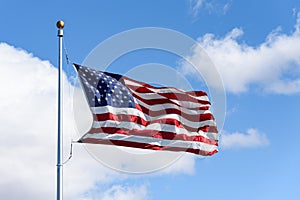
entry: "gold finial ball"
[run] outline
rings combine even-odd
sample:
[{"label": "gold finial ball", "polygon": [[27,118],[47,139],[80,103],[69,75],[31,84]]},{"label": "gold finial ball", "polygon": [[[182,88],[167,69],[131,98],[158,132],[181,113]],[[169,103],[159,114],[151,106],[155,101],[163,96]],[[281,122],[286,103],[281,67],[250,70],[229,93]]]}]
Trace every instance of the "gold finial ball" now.
[{"label": "gold finial ball", "polygon": [[59,20],[56,24],[57,28],[62,29],[64,28],[64,22],[61,20]]}]

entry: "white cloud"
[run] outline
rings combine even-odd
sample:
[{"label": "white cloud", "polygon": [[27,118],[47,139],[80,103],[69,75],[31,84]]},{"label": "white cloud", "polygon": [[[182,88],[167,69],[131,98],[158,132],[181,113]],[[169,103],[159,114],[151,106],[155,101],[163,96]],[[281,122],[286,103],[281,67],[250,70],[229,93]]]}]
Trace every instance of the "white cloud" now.
[{"label": "white cloud", "polygon": [[133,185],[131,186],[125,183],[124,185],[117,184],[113,185],[99,185],[93,189],[88,191],[79,198],[82,200],[93,200],[97,199],[106,200],[128,200],[126,199],[135,200],[147,200],[149,197],[148,188],[148,184],[137,185]]},{"label": "white cloud", "polygon": [[260,132],[256,129],[248,129],[246,134],[237,132],[233,133],[222,133],[221,136],[221,147],[225,148],[223,149],[242,148],[250,148],[257,147],[266,146],[270,144],[269,140],[265,134]]},{"label": "white cloud", "polygon": [[[54,171],[49,166],[53,165],[54,155],[49,153],[52,149],[54,153],[54,137],[55,129],[54,112],[51,112],[55,105],[55,100],[56,90],[54,85],[51,80],[55,81],[56,71],[48,62],[42,61],[21,50],[17,50],[1,42],[0,47],[0,61],[1,71],[0,75],[1,93],[0,107],[1,113],[0,117],[1,125],[0,148],[2,166],[1,164],[0,196],[7,199],[36,199],[43,198],[43,194],[52,198]],[[34,192],[35,188],[40,188],[40,192]],[[18,187],[18,192],[15,192],[16,186]],[[49,127],[45,127],[46,122]],[[40,178],[44,179],[41,182]],[[45,162],[38,162],[41,160]]]},{"label": "white cloud", "polygon": [[[0,196],[5,199],[54,199],[55,195],[55,182],[56,176],[55,172],[56,156],[56,123],[57,69],[52,66],[48,61],[43,61],[20,49],[17,49],[4,43],[0,43],[0,62],[1,70],[0,77],[1,91],[0,109],[1,113],[0,118],[1,124],[0,147],[2,165],[0,167]],[[91,188],[96,180],[106,181],[110,179],[109,176],[115,173],[99,165],[84,151],[78,151],[72,161],[72,166],[65,165],[66,170],[64,182],[66,189],[65,195],[66,199],[75,199],[82,193]],[[66,158],[69,151],[69,142],[74,136],[74,131],[71,127],[71,99],[66,96],[65,101],[64,123],[65,153]],[[65,77],[64,86],[70,86]],[[65,87],[65,94],[67,94],[67,87]],[[17,187],[18,192],[15,192]]]},{"label": "white cloud", "polygon": [[129,200],[127,199],[134,200],[147,200],[148,198],[148,194],[147,189],[145,185],[133,187],[128,187],[119,185],[115,185],[110,189],[105,192],[103,198],[100,199],[105,200]]},{"label": "white cloud", "polygon": [[180,159],[176,160],[176,162],[169,166],[170,167],[164,168],[161,172],[160,170],[159,174],[170,174],[183,173],[189,175],[193,175],[195,172],[195,155],[185,153]]},{"label": "white cloud", "polygon": [[[205,62],[203,50],[207,53],[219,72],[222,78],[227,91],[235,93],[246,92],[251,84],[258,86],[264,90],[273,93],[285,94],[300,93],[300,34],[300,13],[298,13],[294,32],[290,34],[283,34],[278,27],[268,35],[264,42],[256,46],[251,46],[238,40],[243,34],[242,28],[235,28],[222,38],[217,38],[212,34],[206,34],[198,39],[199,43],[194,49],[193,54],[186,59],[193,63],[197,63],[200,71],[206,73],[208,78],[207,83],[214,86],[214,76],[209,76],[211,69],[205,66]],[[183,63],[181,67],[182,71],[187,74],[191,74],[193,70],[190,65]]]},{"label": "white cloud", "polygon": [[[56,122],[57,116],[56,111],[57,99],[57,68],[53,67],[48,61],[43,61],[29,53],[21,49],[17,49],[5,43],[0,43],[0,65],[1,69],[0,78],[0,91],[1,95],[0,102],[0,120],[1,124],[0,145],[1,162],[0,171],[0,196],[4,199],[28,199],[32,200],[39,199],[55,199],[56,163]],[[135,196],[140,196],[146,199],[147,194],[147,187],[126,186],[118,185],[112,190],[108,191],[98,190],[97,184],[110,184],[117,180],[123,180],[129,178],[129,175],[120,174],[100,164],[80,145],[73,145],[74,150],[73,157],[64,167],[64,195],[65,199],[94,199],[85,195],[90,191],[96,190],[109,199],[115,199],[119,197],[126,199],[139,199]],[[71,140],[78,138],[73,122],[72,103],[73,98],[69,95],[71,90],[79,90],[72,87],[64,75],[64,153],[67,159]],[[194,159],[186,159],[184,163],[179,160],[172,169],[164,173],[187,173],[193,170],[194,166]],[[81,123],[88,124],[90,120],[86,119]],[[186,165],[190,165],[189,169]]]},{"label": "white cloud", "polygon": [[228,2],[223,6],[222,11],[223,9],[223,14],[226,14],[230,8],[232,4],[232,0]]},{"label": "white cloud", "polygon": [[203,9],[207,11],[211,14],[212,13],[222,14],[226,14],[230,8],[232,4],[232,0],[226,1],[227,2],[222,2],[214,0],[189,0],[190,7],[190,11],[191,15],[195,18],[197,17],[201,9]]},{"label": "white cloud", "polygon": [[190,9],[193,16],[194,17],[196,17],[198,15],[199,11],[200,8],[202,7],[205,0],[190,0]]}]

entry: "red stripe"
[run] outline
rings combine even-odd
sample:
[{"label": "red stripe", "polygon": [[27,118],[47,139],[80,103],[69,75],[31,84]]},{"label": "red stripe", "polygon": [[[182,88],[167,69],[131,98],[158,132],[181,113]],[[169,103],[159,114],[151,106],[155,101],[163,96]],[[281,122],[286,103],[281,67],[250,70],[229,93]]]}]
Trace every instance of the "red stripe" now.
[{"label": "red stripe", "polygon": [[127,130],[122,129],[113,127],[103,127],[101,128],[93,128],[87,133],[93,134],[100,133],[115,134],[132,135],[148,137],[154,138],[158,138],[172,140],[190,141],[201,142],[212,145],[218,146],[218,141],[206,138],[202,136],[189,136],[185,134],[181,134],[170,132],[163,131],[147,130],[141,130],[137,129]]},{"label": "red stripe", "polygon": [[[214,118],[212,114],[211,113],[207,113],[195,115],[189,115],[184,113],[180,113],[180,111],[173,109],[165,109],[167,110],[158,111],[147,113],[145,113],[151,117],[155,117],[164,116],[170,114],[175,114],[189,121],[194,122],[201,122],[209,120],[214,120]],[[94,114],[94,120],[102,121],[107,119],[121,121],[126,120],[133,121],[130,119],[135,119],[135,117],[141,118],[138,120],[144,120],[142,121],[144,122],[140,123],[136,120],[133,122],[137,122],[140,124],[144,125],[148,125],[153,121],[158,122],[158,120],[162,120],[161,121],[163,124],[165,120],[177,120],[173,118],[166,118],[156,120],[147,121],[139,116],[126,114],[119,114],[115,115],[111,113],[105,113],[101,114]]]},{"label": "red stripe", "polygon": [[184,93],[187,94],[199,97],[202,96],[207,96],[207,93],[203,91],[188,91]]},{"label": "red stripe", "polygon": [[[193,115],[185,113],[183,111],[173,108],[167,108],[162,110],[154,111],[150,110],[147,108],[138,104],[136,104],[136,109],[146,114],[151,117],[164,116],[162,115],[171,114],[176,114],[183,117],[184,118],[189,120],[190,121],[194,121],[194,119],[198,119],[197,123],[199,120],[201,121],[209,119],[214,119],[213,115],[210,113],[204,113],[196,115]],[[208,110],[208,107],[207,109],[204,110]]]},{"label": "red stripe", "polygon": [[217,126],[207,126],[209,125],[202,127],[199,128],[199,131],[208,132],[218,133],[218,131]]},{"label": "red stripe", "polygon": [[[138,110],[150,116],[156,117],[154,116],[160,116],[164,114],[176,114],[180,115],[180,113],[182,113],[181,115],[190,115],[192,114],[188,114],[184,112],[183,113],[183,109],[178,108],[166,108],[161,110],[153,111],[141,105],[136,103],[135,105],[137,110]],[[198,109],[198,110],[202,110],[204,111],[209,110],[209,106],[205,107],[204,106],[200,108],[202,109]]]},{"label": "red stripe", "polygon": [[[135,80],[132,79],[125,76],[122,76],[122,79],[128,80],[132,82],[134,82],[141,85],[141,86],[150,88],[155,89],[173,89],[180,92],[181,93],[183,93],[199,97],[202,96],[207,96],[207,93],[203,91],[184,91],[174,87],[157,87],[150,85],[146,83]],[[131,84],[125,84],[127,86]]]},{"label": "red stripe", "polygon": [[178,104],[174,102],[169,99],[145,99],[141,97],[134,93],[131,94],[135,97],[135,98],[148,105],[159,105],[159,104],[163,106],[163,104],[171,104],[175,105],[180,108],[181,107],[187,108],[191,110],[201,110],[209,108],[210,107],[206,104],[207,105],[203,105],[196,107],[188,107]]},{"label": "red stripe", "polygon": [[201,150],[199,149],[186,148],[176,147],[163,146],[153,145],[145,143],[141,143],[125,141],[113,140],[106,140],[90,138],[88,138],[80,140],[77,142],[86,143],[100,144],[113,145],[128,147],[131,147],[145,149],[159,150],[176,151],[183,151],[192,153],[204,156],[210,156],[218,152],[217,150],[211,151],[210,152]]},{"label": "red stripe", "polygon": [[[184,92],[176,88],[170,87],[157,87],[150,85],[146,83],[135,80],[132,79],[125,76],[123,76],[122,79],[123,79],[127,80],[126,79],[130,81],[138,84],[144,87],[146,87],[154,89],[166,89],[171,88],[181,92]],[[130,84],[126,84],[126,86],[128,85]]]},{"label": "red stripe", "polygon": [[[121,114],[115,115],[111,113],[104,113],[102,114],[95,114],[93,115],[94,121],[100,121],[111,120],[123,122],[133,122],[140,125],[147,126],[151,124],[157,123],[164,124],[173,125],[179,128],[183,128],[191,132],[198,132],[199,130],[204,131],[207,129],[206,126],[199,127],[195,128],[194,127],[190,127],[181,123],[181,122],[176,119],[171,118],[159,119],[150,121],[146,121],[146,120],[138,116],[133,115]],[[209,120],[211,120],[212,114],[210,118],[210,116],[206,116],[206,114],[202,114],[205,115],[202,119],[202,121]],[[197,122],[200,120],[196,121]]]},{"label": "red stripe", "polygon": [[[210,104],[210,102],[205,100],[200,100],[192,97],[188,94],[182,93],[172,93],[174,92],[166,93],[154,92],[145,87],[143,87],[127,85],[129,88],[139,93],[144,93],[157,94],[163,97],[165,97],[169,99],[172,99],[182,101],[189,101],[195,103],[206,104]],[[136,95],[138,95],[137,93]]]}]

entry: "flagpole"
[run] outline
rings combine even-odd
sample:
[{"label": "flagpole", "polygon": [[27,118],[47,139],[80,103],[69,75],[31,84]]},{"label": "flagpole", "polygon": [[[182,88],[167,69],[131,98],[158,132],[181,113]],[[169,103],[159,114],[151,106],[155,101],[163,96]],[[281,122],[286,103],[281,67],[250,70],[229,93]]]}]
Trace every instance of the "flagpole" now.
[{"label": "flagpole", "polygon": [[62,108],[63,100],[62,79],[62,44],[63,34],[64,22],[60,20],[56,24],[58,31],[59,46],[58,63],[59,67],[58,72],[58,123],[57,152],[57,177],[56,200],[62,200],[63,198],[63,180],[62,151],[62,147],[63,143],[62,138],[62,127],[63,129],[62,122]]}]

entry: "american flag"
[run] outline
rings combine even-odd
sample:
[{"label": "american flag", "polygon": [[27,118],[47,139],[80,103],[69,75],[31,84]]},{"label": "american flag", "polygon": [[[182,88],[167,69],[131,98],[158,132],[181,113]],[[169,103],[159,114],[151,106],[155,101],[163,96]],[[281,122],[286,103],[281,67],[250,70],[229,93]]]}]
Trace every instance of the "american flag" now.
[{"label": "american flag", "polygon": [[218,133],[215,120],[210,110],[210,104],[207,94],[202,91],[185,91],[172,87],[155,87],[145,83],[137,81],[122,75],[105,72],[74,64],[76,69],[88,103],[93,115],[93,123],[91,128],[87,133],[83,135],[79,141],[83,143],[104,144],[155,150],[182,151],[189,152],[205,156],[212,155],[218,151]]}]

